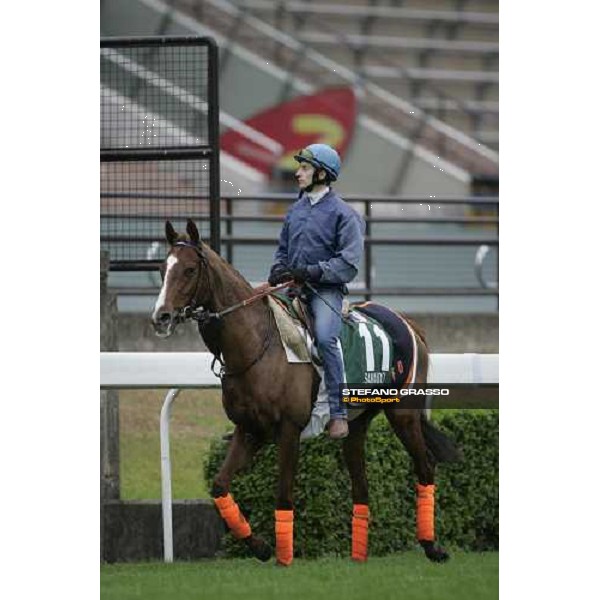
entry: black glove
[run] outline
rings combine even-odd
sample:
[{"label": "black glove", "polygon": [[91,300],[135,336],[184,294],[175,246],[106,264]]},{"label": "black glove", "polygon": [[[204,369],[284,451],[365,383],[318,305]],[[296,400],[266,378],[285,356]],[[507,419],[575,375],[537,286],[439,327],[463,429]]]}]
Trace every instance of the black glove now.
[{"label": "black glove", "polygon": [[274,286],[284,282],[292,279],[292,275],[289,269],[285,265],[281,264],[277,264],[272,267],[268,280],[269,285]]},{"label": "black glove", "polygon": [[318,265],[309,265],[311,266],[299,267],[291,270],[291,275],[296,283],[303,285],[306,282],[312,282],[314,283],[319,281],[322,274],[322,268]]},{"label": "black glove", "polygon": [[291,275],[296,283],[301,285],[305,283],[309,278],[309,273],[307,267],[298,267],[291,270]]}]

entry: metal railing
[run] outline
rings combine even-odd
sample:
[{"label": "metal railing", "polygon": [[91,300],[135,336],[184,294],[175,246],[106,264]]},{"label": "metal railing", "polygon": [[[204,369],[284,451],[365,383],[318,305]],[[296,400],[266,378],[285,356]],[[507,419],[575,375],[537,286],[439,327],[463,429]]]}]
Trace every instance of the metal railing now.
[{"label": "metal railing", "polygon": [[[497,212],[498,197],[400,197],[347,195],[344,199],[362,213],[366,224],[364,263],[364,280],[349,287],[352,295],[364,296],[367,300],[374,296],[498,296],[498,284],[468,287],[460,286],[451,287],[447,286],[428,287],[418,286],[374,286],[373,249],[379,246],[439,246],[448,249],[463,247],[472,247],[474,252],[482,246],[498,247],[498,214],[446,214],[433,216],[416,214],[408,208],[434,204],[447,212],[455,206],[476,207],[480,210],[485,209],[490,213]],[[239,235],[234,233],[235,223],[282,223],[286,204],[296,200],[296,194],[264,194],[262,195],[223,197],[221,201],[221,222],[224,230],[221,235],[222,254],[230,264],[234,263],[237,246],[275,246],[279,238],[276,234]],[[165,243],[161,233],[165,218],[150,214],[103,213],[100,219],[155,221],[157,234],[136,236],[111,234],[101,235],[101,244],[143,244],[147,247],[153,246],[155,252],[146,254],[147,258],[135,262],[111,261],[111,271],[154,271],[159,266],[157,248]],[[373,230],[375,226],[382,224],[410,224],[419,225],[456,225],[465,227],[464,233],[443,234],[415,233],[392,235],[376,234]],[[278,214],[236,214],[236,207],[248,207],[248,203],[270,204],[271,208],[279,206]],[[189,195],[140,193],[133,195],[149,199],[193,199]],[[209,219],[210,215],[199,213],[172,216],[176,218],[190,218],[202,222]],[[482,260],[478,253],[472,267],[476,276],[481,281]],[[132,197],[131,193],[106,193],[103,197]],[[483,226],[490,232],[469,232],[468,227]],[[381,209],[374,215],[374,209],[377,205],[390,208],[387,215]],[[407,216],[396,214],[404,204],[407,208]],[[134,289],[122,289],[120,293],[135,293]]]}]

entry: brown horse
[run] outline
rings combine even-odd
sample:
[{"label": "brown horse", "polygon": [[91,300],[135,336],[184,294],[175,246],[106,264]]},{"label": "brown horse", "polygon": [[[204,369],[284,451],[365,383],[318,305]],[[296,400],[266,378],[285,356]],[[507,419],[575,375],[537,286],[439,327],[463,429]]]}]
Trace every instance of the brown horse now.
[{"label": "brown horse", "polygon": [[[163,283],[152,318],[156,334],[163,336],[170,335],[178,323],[193,314],[199,317],[200,332],[209,349],[223,360],[222,399],[225,413],[236,426],[225,460],[214,481],[211,493],[219,511],[235,537],[243,540],[258,559],[267,560],[273,555],[270,546],[254,534],[229,491],[234,474],[248,464],[255,452],[262,444],[275,441],[278,445],[279,480],[275,514],[276,556],[278,564],[289,565],[293,557],[293,487],[299,452],[300,434],[309,420],[319,385],[319,376],[311,364],[289,364],[266,297],[247,305],[242,303],[257,293],[234,268],[202,242],[195,224],[188,220],[186,234],[178,235],[170,223],[166,222],[166,237],[171,249],[161,269]],[[417,478],[417,537],[429,560],[440,562],[448,558],[446,551],[434,543],[434,472],[436,462],[453,461],[459,457],[453,442],[428,422],[421,409],[384,408],[386,418],[412,458]],[[379,409],[370,408],[349,423],[349,436],[343,441],[343,454],[351,477],[354,508],[352,522],[352,559],[366,561],[369,516],[367,480],[365,470],[365,438],[369,424]],[[426,383],[428,368],[428,350],[422,334],[416,327],[418,352],[417,382]]]}]

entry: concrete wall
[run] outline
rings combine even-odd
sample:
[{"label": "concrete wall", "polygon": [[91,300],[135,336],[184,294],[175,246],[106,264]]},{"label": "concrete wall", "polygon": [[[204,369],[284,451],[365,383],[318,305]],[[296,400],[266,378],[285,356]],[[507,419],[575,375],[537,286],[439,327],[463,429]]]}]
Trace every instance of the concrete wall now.
[{"label": "concrete wall", "polygon": [[[412,313],[408,315],[423,327],[432,352],[437,353],[498,353],[498,314],[424,314]],[[169,339],[159,339],[153,332],[148,314],[126,314],[121,313],[118,318],[119,336],[119,351],[169,352],[184,351],[206,351],[206,347],[198,334],[196,324],[190,323],[180,326]]]},{"label": "concrete wall", "polygon": [[[118,392],[114,390],[100,390],[100,466],[101,512],[100,516],[101,528],[101,557],[103,553],[105,538],[105,520],[104,507],[106,501],[120,498],[119,455],[119,409]],[[113,294],[109,293],[107,287],[107,278],[109,266],[109,254],[101,251],[100,258],[100,301],[101,309],[100,322],[101,326],[100,339],[100,351],[118,351],[118,336],[116,298]]]},{"label": "concrete wall", "polygon": [[[153,560],[161,560],[163,555],[162,511],[159,499],[150,501],[108,501],[105,506],[105,538],[103,560],[110,562]],[[173,525],[174,559],[189,560],[211,557],[219,550],[222,537],[225,532],[225,527],[211,500],[181,500],[173,502]]]},{"label": "concrete wall", "polygon": [[499,353],[498,336],[498,314],[493,314],[409,314],[418,324],[422,326],[432,353]]}]

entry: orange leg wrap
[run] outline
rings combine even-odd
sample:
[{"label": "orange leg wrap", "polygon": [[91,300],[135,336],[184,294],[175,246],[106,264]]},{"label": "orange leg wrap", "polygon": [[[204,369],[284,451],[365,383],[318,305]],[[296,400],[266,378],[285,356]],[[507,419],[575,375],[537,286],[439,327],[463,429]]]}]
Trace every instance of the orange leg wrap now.
[{"label": "orange leg wrap", "polygon": [[235,538],[242,539],[251,535],[251,528],[231,494],[227,494],[226,496],[214,498],[215,504],[221,516],[226,523]]},{"label": "orange leg wrap", "polygon": [[435,485],[425,485],[417,484],[417,539],[420,541],[434,541],[434,503]]},{"label": "orange leg wrap", "polygon": [[352,529],[352,560],[363,562],[367,560],[368,538],[369,516],[369,510],[368,505],[360,504],[354,504],[353,510]]},{"label": "orange leg wrap", "polygon": [[283,565],[287,566],[291,564],[293,559],[293,528],[294,514],[293,510],[275,510],[276,553],[277,563]]}]

